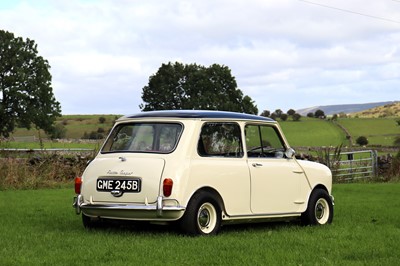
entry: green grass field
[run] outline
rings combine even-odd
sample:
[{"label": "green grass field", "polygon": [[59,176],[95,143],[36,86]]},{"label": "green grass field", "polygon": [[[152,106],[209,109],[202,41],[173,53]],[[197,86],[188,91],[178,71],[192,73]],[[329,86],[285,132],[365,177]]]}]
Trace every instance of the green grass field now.
[{"label": "green grass field", "polygon": [[320,227],[303,227],[295,223],[270,223],[247,225],[224,226],[220,234],[214,237],[185,237],[164,226],[147,227],[141,230],[130,226],[109,228],[87,231],[82,226],[80,217],[75,215],[71,203],[74,189],[30,190],[14,190],[0,191],[0,237],[0,265],[228,265],[398,265],[400,258],[400,218],[400,202],[398,198],[400,191],[400,183],[384,184],[346,184],[334,185],[335,207],[335,217],[332,225]]},{"label": "green grass field", "polygon": [[286,137],[291,146],[295,147],[302,146],[302,147],[307,146],[315,147],[318,146],[337,146],[341,144],[346,145],[348,142],[346,138],[345,134],[339,127],[332,123],[324,120],[318,119],[314,119],[304,118],[297,122],[289,121],[279,122]]},{"label": "green grass field", "polygon": [[[343,144],[345,147],[350,145],[345,133],[338,125],[329,121],[320,119],[303,117],[299,122],[288,121],[279,121],[280,124],[291,146],[296,147],[305,147],[336,146]],[[400,127],[397,123],[398,118],[348,118],[344,119],[339,119],[338,123],[346,128],[352,136],[354,142],[358,136],[367,136],[370,145],[392,146],[394,141],[395,137],[400,135]],[[107,135],[118,115],[67,115],[58,119],[56,123],[61,123],[65,124],[67,139],[80,139],[85,133],[96,132],[100,127],[106,132],[102,135]],[[17,129],[12,136],[17,138],[32,137],[38,138],[38,130]],[[51,143],[46,146],[48,148],[80,148],[84,146],[83,144],[68,144],[67,147],[63,144],[57,144]],[[25,145],[31,148],[35,147],[40,148],[37,140],[34,144],[22,141],[20,145],[13,142],[7,144],[13,148],[21,148]],[[103,117],[107,120],[103,123],[99,122],[99,117]],[[1,148],[6,144],[0,143]],[[46,136],[42,131],[41,135]]]},{"label": "green grass field", "polygon": [[346,128],[350,133],[355,141],[359,136],[363,136],[367,137],[370,145],[393,146],[393,143],[396,136],[400,136],[400,127],[396,121],[400,118],[355,118],[353,119],[339,119],[338,122]]}]

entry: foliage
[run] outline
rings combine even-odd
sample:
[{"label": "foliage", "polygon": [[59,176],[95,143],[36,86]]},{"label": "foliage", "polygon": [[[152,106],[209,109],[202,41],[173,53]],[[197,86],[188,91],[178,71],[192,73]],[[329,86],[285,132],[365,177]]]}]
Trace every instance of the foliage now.
[{"label": "foliage", "polygon": [[319,118],[324,118],[325,116],[325,114],[323,110],[319,109],[315,111],[314,116],[314,117]]},{"label": "foliage", "polygon": [[314,113],[310,112],[308,114],[307,112],[307,117],[312,118],[314,117]]},{"label": "foliage", "polygon": [[17,158],[10,154],[1,154],[5,158],[0,158],[0,190],[9,189],[27,189],[49,187],[53,187],[58,186],[63,183],[69,182],[82,173],[86,166],[88,160],[94,157],[94,152],[87,157],[81,155],[71,156],[62,156],[55,153],[51,154],[43,153],[39,153],[33,154],[25,158]]},{"label": "foliage", "polygon": [[289,109],[287,112],[287,114],[290,116],[292,116],[297,112],[293,109]]},{"label": "foliage", "polygon": [[139,106],[143,111],[175,109],[192,109],[215,110],[233,111],[253,114],[257,114],[258,110],[252,99],[248,95],[244,96],[241,90],[237,88],[237,84],[235,79],[231,74],[231,70],[227,67],[216,64],[206,67],[195,64],[184,65],[177,62],[175,63],[162,64],[155,75],[150,76],[148,85],[143,88],[142,95],[142,99],[144,103]]},{"label": "foliage", "polygon": [[296,113],[295,112],[292,116],[292,120],[295,121],[300,121],[300,120],[302,116],[300,114]]},{"label": "foliage", "polygon": [[[330,168],[333,173],[336,173],[338,168],[340,167],[341,153],[343,145],[341,143],[340,145],[333,148],[334,147],[323,147],[317,150],[317,161],[325,165],[329,168]],[[333,181],[336,181],[337,177],[333,176]]]},{"label": "foliage", "polygon": [[101,124],[105,123],[106,119],[104,116],[100,116],[102,117],[99,117],[99,123]]},{"label": "foliage", "polygon": [[364,146],[368,144],[368,139],[364,136],[360,136],[356,139],[356,143],[361,146]]},{"label": "foliage", "polygon": [[21,37],[15,38],[13,34],[6,31],[0,30],[0,131],[0,135],[7,137],[13,132],[16,126],[30,129],[32,124],[37,128],[50,133],[54,130],[53,123],[61,114],[60,104],[56,100],[52,92],[51,81],[50,66],[47,60],[38,55],[37,46],[33,40],[27,39],[24,41]]},{"label": "foliage", "polygon": [[276,116],[276,117],[280,118],[283,113],[284,112],[280,109],[276,109],[274,112]]},{"label": "foliage", "polygon": [[396,136],[393,144],[396,146],[400,146],[400,136],[397,136],[397,138]]},{"label": "foliage", "polygon": [[265,117],[269,117],[271,114],[269,110],[265,110],[259,115]]},{"label": "foliage", "polygon": [[63,123],[57,123],[54,127],[54,128],[50,134],[50,138],[53,139],[61,139],[65,138],[67,130]]},{"label": "foliage", "polygon": [[90,133],[84,132],[84,136],[83,134],[82,139],[98,140],[103,139],[105,138],[104,134],[102,132],[98,132],[100,128],[96,131],[91,131]]},{"label": "foliage", "polygon": [[282,121],[286,121],[288,119],[288,115],[284,113],[283,112],[280,116],[280,118]]}]

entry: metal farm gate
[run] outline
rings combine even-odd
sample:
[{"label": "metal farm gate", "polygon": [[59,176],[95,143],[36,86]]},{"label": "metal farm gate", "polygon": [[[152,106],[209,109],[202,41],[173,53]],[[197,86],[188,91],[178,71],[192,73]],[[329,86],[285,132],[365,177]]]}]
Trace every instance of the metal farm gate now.
[{"label": "metal farm gate", "polygon": [[335,181],[350,181],[358,179],[365,179],[372,178],[376,177],[378,168],[377,161],[377,152],[373,150],[367,150],[363,151],[341,152],[339,157],[338,157],[331,170]]}]

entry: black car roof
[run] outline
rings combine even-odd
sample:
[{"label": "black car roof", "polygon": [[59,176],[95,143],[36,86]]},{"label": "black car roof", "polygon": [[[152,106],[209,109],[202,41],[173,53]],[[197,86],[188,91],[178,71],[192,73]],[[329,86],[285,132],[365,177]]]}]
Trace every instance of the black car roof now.
[{"label": "black car roof", "polygon": [[122,119],[133,118],[155,118],[159,117],[182,118],[212,118],[225,119],[248,120],[253,120],[266,121],[273,122],[274,120],[265,117],[254,115],[242,113],[223,111],[201,110],[165,110],[161,111],[151,111],[143,112],[131,115],[124,116]]}]

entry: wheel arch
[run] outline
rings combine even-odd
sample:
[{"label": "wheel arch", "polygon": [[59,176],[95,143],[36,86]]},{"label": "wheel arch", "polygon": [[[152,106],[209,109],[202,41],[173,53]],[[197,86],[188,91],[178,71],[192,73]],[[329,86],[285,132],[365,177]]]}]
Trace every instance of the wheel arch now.
[{"label": "wheel arch", "polygon": [[202,187],[196,190],[191,196],[188,201],[188,202],[197,194],[202,192],[206,192],[211,194],[217,202],[220,208],[223,213],[222,215],[224,216],[226,212],[225,207],[225,205],[222,197],[218,191],[212,187],[206,186],[207,187]]},{"label": "wheel arch", "polygon": [[307,196],[306,201],[302,209],[301,208],[301,212],[307,211],[306,210],[308,206],[308,203],[313,192],[317,189],[321,189],[325,191],[330,195],[329,191],[326,186],[325,186],[322,184],[318,184],[311,189],[310,190]]}]

